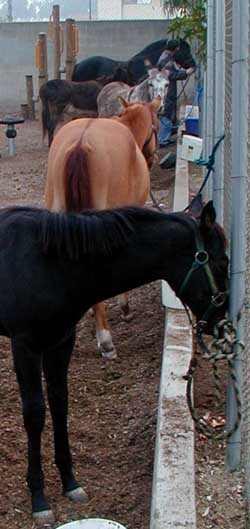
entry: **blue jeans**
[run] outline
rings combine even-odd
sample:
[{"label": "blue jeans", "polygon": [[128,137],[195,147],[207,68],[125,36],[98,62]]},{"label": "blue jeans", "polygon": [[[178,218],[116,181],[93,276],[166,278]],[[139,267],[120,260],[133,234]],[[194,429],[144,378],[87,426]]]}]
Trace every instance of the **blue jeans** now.
[{"label": "blue jeans", "polygon": [[159,122],[160,120],[159,126],[158,141],[160,145],[164,145],[167,144],[169,139],[171,135],[172,129],[172,122],[170,119],[163,115],[164,116],[160,116]]}]

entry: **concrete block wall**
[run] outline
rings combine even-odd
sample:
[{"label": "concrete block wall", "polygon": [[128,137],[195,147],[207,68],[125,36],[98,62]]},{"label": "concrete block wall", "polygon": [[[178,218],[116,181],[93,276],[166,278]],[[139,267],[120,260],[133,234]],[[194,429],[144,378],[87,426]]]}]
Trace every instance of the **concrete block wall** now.
[{"label": "concrete block wall", "polygon": [[[20,109],[20,104],[26,101],[25,75],[33,75],[35,93],[38,92],[38,74],[35,64],[35,44],[37,37],[40,32],[48,33],[48,24],[44,22],[26,22],[22,23],[0,23],[0,110],[8,106],[12,109]],[[77,22],[79,33],[79,52],[77,57],[78,61],[86,57],[97,55],[104,55],[115,59],[126,60],[154,41],[166,37],[168,24],[167,20],[148,20],[128,21],[93,21]],[[48,38],[48,60],[49,78],[53,78],[53,42]],[[62,58],[62,66],[65,60],[64,54]]]}]

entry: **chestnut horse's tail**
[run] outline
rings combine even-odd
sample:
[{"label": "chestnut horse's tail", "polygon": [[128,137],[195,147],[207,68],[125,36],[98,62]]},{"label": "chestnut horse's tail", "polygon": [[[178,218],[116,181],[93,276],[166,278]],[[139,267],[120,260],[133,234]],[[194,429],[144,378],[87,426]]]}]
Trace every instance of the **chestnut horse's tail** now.
[{"label": "chestnut horse's tail", "polygon": [[88,147],[82,145],[82,137],[80,140],[70,153],[65,164],[64,182],[65,190],[65,201],[66,211],[71,212],[78,212],[84,209],[91,208],[92,204],[91,203],[90,177],[87,158],[88,152]]}]

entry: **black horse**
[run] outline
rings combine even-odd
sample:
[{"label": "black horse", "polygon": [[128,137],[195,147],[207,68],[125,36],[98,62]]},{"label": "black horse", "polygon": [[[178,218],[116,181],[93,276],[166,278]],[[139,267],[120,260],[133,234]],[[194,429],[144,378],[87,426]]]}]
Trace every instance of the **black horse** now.
[{"label": "black horse", "polygon": [[[155,66],[161,54],[166,47],[167,39],[161,39],[150,44],[134,56],[129,61],[119,61],[101,56],[95,56],[87,58],[76,64],[73,70],[72,80],[77,81],[96,80],[104,76],[113,76],[113,81],[121,81],[131,85],[138,84],[147,74],[147,63],[153,66]],[[175,55],[175,60],[184,68],[195,67],[196,63],[191,53],[190,45],[182,39],[180,39],[180,45]]]},{"label": "black horse", "polygon": [[[124,208],[112,210],[87,212],[79,214],[60,214],[33,208],[10,208],[0,211],[0,334],[11,338],[15,370],[22,400],[24,425],[28,436],[28,465],[27,480],[32,498],[32,509],[36,522],[43,524],[53,523],[53,514],[45,497],[40,445],[45,421],[45,402],[42,389],[41,372],[43,371],[47,386],[48,400],[53,421],[55,450],[55,462],[59,470],[64,494],[74,500],[85,500],[86,495],[74,477],[67,430],[67,372],[75,341],[76,325],[85,312],[96,303],[154,280],[165,279],[198,318],[203,321],[209,313],[209,328],[225,314],[225,303],[218,308],[212,302],[217,290],[225,294],[228,262],[225,251],[225,237],[222,229],[215,221],[215,210],[209,202],[202,211],[200,223],[185,213],[165,214],[142,208]],[[208,254],[210,274],[203,267]]]}]

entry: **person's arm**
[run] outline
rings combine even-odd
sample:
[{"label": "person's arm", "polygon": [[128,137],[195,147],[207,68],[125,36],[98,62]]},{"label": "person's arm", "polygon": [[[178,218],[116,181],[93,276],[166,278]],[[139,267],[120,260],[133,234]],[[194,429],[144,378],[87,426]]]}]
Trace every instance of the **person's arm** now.
[{"label": "person's arm", "polygon": [[168,61],[168,55],[166,50],[164,50],[160,56],[157,62],[156,66],[160,69],[161,69],[165,66]]},{"label": "person's arm", "polygon": [[187,70],[181,69],[177,70],[171,70],[169,73],[169,81],[174,81],[183,80],[187,79],[188,75]]}]

